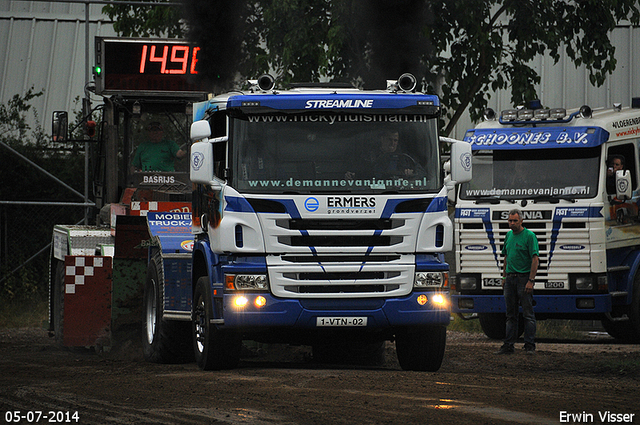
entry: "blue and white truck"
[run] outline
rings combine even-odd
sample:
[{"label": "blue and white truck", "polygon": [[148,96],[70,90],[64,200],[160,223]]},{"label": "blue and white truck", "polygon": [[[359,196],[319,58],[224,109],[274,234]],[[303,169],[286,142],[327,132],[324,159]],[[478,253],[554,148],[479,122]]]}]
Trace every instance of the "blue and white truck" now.
[{"label": "blue and white truck", "polygon": [[[640,222],[638,216],[639,189],[640,99],[634,97],[631,108],[617,104],[612,108],[593,110],[587,105],[571,112],[561,108],[521,108],[502,111],[499,117],[490,109],[485,115],[485,120],[467,132],[464,139],[473,148],[474,180],[459,186],[455,211],[455,236],[456,276],[452,299],[452,312],[468,317],[478,317],[485,334],[500,340],[505,334],[505,308],[501,285],[502,257],[501,252],[505,236],[509,230],[507,219],[509,211],[515,208],[522,210],[525,226],[536,233],[540,249],[540,264],[534,288],[534,309],[537,319],[571,319],[600,320],[610,336],[629,341],[640,341]],[[615,171],[609,167],[616,158],[624,164],[624,169]]]},{"label": "blue and white truck", "polygon": [[202,369],[228,368],[237,365],[242,340],[297,343],[313,346],[315,356],[338,348],[356,353],[379,348],[386,340],[395,340],[399,362],[403,369],[436,371],[440,367],[446,343],[446,327],[450,320],[448,277],[449,267],[443,260],[453,241],[452,225],[447,212],[447,192],[454,184],[471,178],[469,144],[452,142],[451,177],[445,182],[440,161],[438,127],[440,108],[438,97],[414,92],[415,77],[404,74],[399,80],[388,82],[389,90],[367,91],[336,84],[300,85],[284,91],[274,89],[272,77],[261,76],[248,91],[228,93],[194,105],[194,122],[191,129],[191,180],[194,185],[192,285],[182,294],[193,301],[184,305],[183,315],[191,320],[196,361]]}]

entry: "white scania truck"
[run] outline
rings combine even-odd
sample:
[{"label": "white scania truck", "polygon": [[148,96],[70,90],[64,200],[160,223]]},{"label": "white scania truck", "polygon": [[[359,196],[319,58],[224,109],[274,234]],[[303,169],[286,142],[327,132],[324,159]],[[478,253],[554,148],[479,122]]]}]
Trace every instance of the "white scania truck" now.
[{"label": "white scania truck", "polygon": [[439,156],[438,118],[440,110],[438,97],[414,92],[415,77],[407,75],[389,83],[389,90],[365,91],[335,84],[298,86],[282,91],[273,89],[273,79],[263,75],[250,90],[221,95],[194,106],[194,122],[191,129],[191,180],[195,185],[193,200],[193,228],[194,238],[192,274],[193,297],[185,312],[191,314],[196,361],[203,370],[235,366],[242,339],[270,342],[291,342],[314,346],[314,357],[335,349],[350,348],[354,354],[366,347],[376,348],[385,340],[395,340],[400,367],[411,370],[438,370],[443,356],[449,319],[448,267],[443,256],[453,245],[452,225],[447,212],[447,192],[455,182],[470,179],[470,146],[464,142],[453,143],[452,181],[445,183]]},{"label": "white scania truck", "polygon": [[[564,109],[524,108],[503,111],[499,118],[489,109],[484,121],[465,134],[465,141],[472,146],[474,171],[473,180],[459,187],[455,212],[455,247],[457,274],[452,311],[468,317],[477,314],[484,331],[489,337],[501,339],[505,332],[505,306],[501,289],[502,247],[508,228],[507,217],[510,210],[517,208],[523,211],[525,226],[537,234],[540,250],[540,264],[534,288],[534,308],[537,318],[601,320],[608,333],[617,338],[630,341],[640,341],[640,222],[638,216],[640,165],[640,98],[634,98],[632,106],[595,110],[585,106],[573,112]],[[616,159],[624,164],[624,170],[614,171],[608,167]]]}]

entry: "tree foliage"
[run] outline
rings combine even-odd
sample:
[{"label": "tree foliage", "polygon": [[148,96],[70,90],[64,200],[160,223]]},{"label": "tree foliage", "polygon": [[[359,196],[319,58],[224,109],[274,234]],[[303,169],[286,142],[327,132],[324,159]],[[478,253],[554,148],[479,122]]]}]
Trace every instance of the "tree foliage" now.
[{"label": "tree foliage", "polygon": [[138,3],[129,5],[124,3],[103,6],[102,12],[114,21],[114,30],[121,35],[125,37],[161,37],[174,38],[183,36],[186,29],[183,22],[181,9],[172,5],[161,6],[166,1],[148,0],[139,0],[139,2],[149,2],[149,6],[143,5]]},{"label": "tree foliage", "polygon": [[[512,102],[517,105],[537,97],[536,86],[541,80],[530,61],[540,53],[558,61],[563,51],[577,66],[584,65],[588,71],[590,83],[599,87],[616,66],[615,49],[610,40],[611,31],[624,19],[638,25],[640,17],[637,0],[274,0],[213,0],[209,1],[185,0],[183,21],[177,20],[167,26],[169,34],[178,35],[178,29],[188,28],[185,34],[201,47],[200,73],[216,81],[217,89],[232,88],[241,77],[255,77],[263,72],[275,71],[280,82],[329,80],[348,81],[367,88],[380,88],[386,79],[396,78],[403,72],[413,72],[429,90],[441,96],[448,122],[444,132],[448,135],[467,107],[473,120],[479,119],[493,91],[511,87]],[[125,35],[156,35],[153,7],[108,6],[119,24],[115,29]]]}]

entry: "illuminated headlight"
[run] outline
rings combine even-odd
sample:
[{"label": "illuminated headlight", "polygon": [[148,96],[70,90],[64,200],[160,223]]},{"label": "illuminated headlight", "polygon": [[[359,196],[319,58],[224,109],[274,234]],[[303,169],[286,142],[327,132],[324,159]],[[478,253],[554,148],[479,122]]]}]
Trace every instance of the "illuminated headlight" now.
[{"label": "illuminated headlight", "polygon": [[432,303],[438,306],[445,306],[447,303],[447,298],[442,294],[436,293],[438,294],[433,295],[432,298]]},{"label": "illuminated headlight", "polygon": [[594,283],[592,277],[577,277],[575,283],[577,291],[578,290],[593,290],[594,288]]},{"label": "illuminated headlight", "polygon": [[458,283],[459,281],[459,290],[475,290],[477,287],[477,281],[475,277],[471,276],[459,276]]},{"label": "illuminated headlight", "polygon": [[244,275],[240,274],[234,276],[234,288],[238,290],[268,290],[268,280],[266,275],[258,274],[260,275]]},{"label": "illuminated headlight", "polygon": [[423,288],[440,288],[445,286],[446,278],[446,274],[442,272],[416,272],[414,284],[414,288],[418,289]]}]

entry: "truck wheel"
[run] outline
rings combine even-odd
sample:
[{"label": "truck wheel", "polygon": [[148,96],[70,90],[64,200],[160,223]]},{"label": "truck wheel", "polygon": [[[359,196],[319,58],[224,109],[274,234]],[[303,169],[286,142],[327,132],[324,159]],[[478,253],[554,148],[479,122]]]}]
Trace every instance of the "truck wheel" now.
[{"label": "truck wheel", "polygon": [[[634,331],[632,324],[629,320],[623,321],[612,321],[605,317],[601,321],[601,323],[606,332],[612,337],[622,342],[633,342],[632,333],[633,335]],[[615,316],[621,316],[625,314],[629,316],[629,308],[625,308],[621,309],[615,311]]]},{"label": "truck wheel", "polygon": [[232,369],[238,365],[242,342],[240,335],[227,331],[218,329],[215,324],[210,324],[213,317],[213,308],[208,275],[198,278],[194,294],[192,321],[193,343],[196,361],[201,370],[211,370]]},{"label": "truck wheel", "polygon": [[163,275],[162,258],[157,254],[151,260],[148,267],[144,291],[144,315],[142,340],[144,357],[148,361],[158,363],[183,363],[193,360],[190,326],[189,321],[170,321],[163,318],[164,297],[163,293],[164,279]]},{"label": "truck wheel", "polygon": [[481,327],[486,336],[491,339],[499,340],[503,340],[506,335],[506,315],[503,313],[479,313],[478,316]]},{"label": "truck wheel", "polygon": [[631,304],[629,310],[629,317],[632,329],[632,336],[633,342],[640,342],[640,274],[637,274],[634,279],[633,291]]},{"label": "truck wheel", "polygon": [[425,371],[435,372],[440,368],[444,355],[446,343],[446,326],[419,326],[400,330],[396,335],[396,351],[398,360],[402,370]]},{"label": "truck wheel", "polygon": [[[500,340],[504,340],[506,336],[506,315],[503,313],[479,313],[478,316],[481,327],[486,336],[491,339]],[[524,319],[521,313],[518,318],[518,338],[524,334]]]},{"label": "truck wheel", "polygon": [[606,318],[601,319],[602,325],[609,335],[623,342],[630,343],[635,343],[640,342],[640,273],[635,275],[632,293],[632,299],[630,305],[614,307],[614,316],[619,317],[627,315],[630,320],[620,321],[612,321]]},{"label": "truck wheel", "polygon": [[614,313],[615,316],[627,315],[630,320],[620,321],[612,321],[606,318],[601,320],[602,325],[609,335],[623,342],[630,343],[635,343],[640,342],[640,273],[637,273],[634,279],[633,289],[631,304],[626,306],[618,306]]},{"label": "truck wheel", "polygon": [[65,287],[64,283],[65,271],[64,261],[52,260],[56,262],[54,279],[51,291],[52,303],[52,308],[51,317],[53,324],[53,330],[55,337],[56,344],[63,345],[63,339],[64,299],[64,293]]}]

